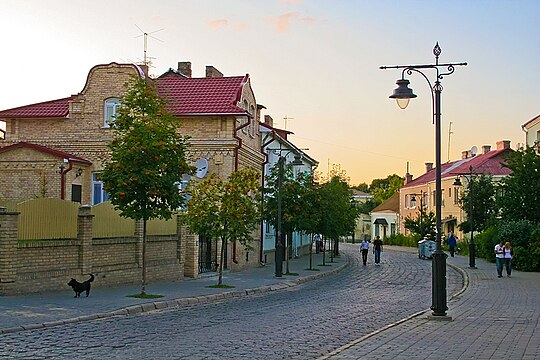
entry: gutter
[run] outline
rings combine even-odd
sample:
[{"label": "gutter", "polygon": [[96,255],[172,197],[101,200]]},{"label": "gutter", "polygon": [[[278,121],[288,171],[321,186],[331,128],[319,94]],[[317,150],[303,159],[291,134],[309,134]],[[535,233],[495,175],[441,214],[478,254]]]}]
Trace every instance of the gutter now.
[{"label": "gutter", "polygon": [[[243,124],[238,127],[234,128],[233,132],[233,136],[238,142],[239,143],[235,146],[234,165],[234,172],[238,171],[239,161],[239,150],[242,146],[242,140],[237,134],[238,131],[250,125],[251,123],[251,117],[248,113],[247,116],[247,122]],[[233,241],[232,256],[232,260],[234,264],[238,264],[237,255],[236,240],[234,243]]]},{"label": "gutter", "polygon": [[60,170],[61,180],[61,193],[60,198],[63,200],[65,200],[65,190],[66,176],[65,176],[68,172],[72,170],[73,166],[73,164],[72,162],[68,160],[68,168],[66,169],[63,168],[63,166],[61,166],[61,172]]},{"label": "gutter", "polygon": [[[262,191],[261,189],[262,202],[264,202],[264,191],[265,177],[264,170],[267,163],[268,165],[268,155],[264,150],[268,145],[275,141],[275,133],[276,132],[272,131],[270,139],[266,142],[263,143],[261,147],[261,153],[264,155],[265,159],[263,163],[262,164]],[[263,221],[261,221],[261,233],[260,235],[261,239],[261,243],[259,257],[259,263],[261,264],[263,263],[264,249],[264,232],[265,230],[263,226]]]}]

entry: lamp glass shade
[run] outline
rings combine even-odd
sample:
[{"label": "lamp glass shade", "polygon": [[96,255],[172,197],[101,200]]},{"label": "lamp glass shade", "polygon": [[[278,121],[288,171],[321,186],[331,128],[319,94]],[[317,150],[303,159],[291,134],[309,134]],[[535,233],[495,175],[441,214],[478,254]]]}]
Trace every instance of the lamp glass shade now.
[{"label": "lamp glass shade", "polygon": [[396,98],[396,102],[397,104],[400,109],[404,109],[407,108],[408,104],[409,104],[410,100],[409,98]]}]

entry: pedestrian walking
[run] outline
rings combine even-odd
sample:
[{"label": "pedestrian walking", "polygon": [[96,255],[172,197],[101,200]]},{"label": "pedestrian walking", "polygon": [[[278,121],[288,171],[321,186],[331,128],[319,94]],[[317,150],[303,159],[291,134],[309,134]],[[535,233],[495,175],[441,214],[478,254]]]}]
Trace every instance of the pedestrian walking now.
[{"label": "pedestrian walking", "polygon": [[506,242],[504,246],[504,262],[506,270],[507,276],[507,277],[511,277],[512,267],[513,252],[512,249],[510,242]]},{"label": "pedestrian walking", "polygon": [[496,266],[497,270],[498,278],[502,277],[504,258],[505,254],[504,247],[504,242],[501,240],[495,247],[494,249],[496,258]]},{"label": "pedestrian walking", "polygon": [[380,259],[381,253],[383,250],[383,243],[379,236],[376,236],[376,238],[373,243],[373,252],[375,259],[375,264],[376,266],[380,266]]},{"label": "pedestrian walking", "polygon": [[367,240],[367,236],[364,236],[364,238],[361,243],[360,246],[360,248],[362,256],[363,265],[365,266],[367,264],[367,260],[369,249],[370,242]]},{"label": "pedestrian walking", "polygon": [[453,233],[454,232],[450,231],[447,239],[446,242],[448,244],[451,257],[454,257],[456,242],[457,244],[457,239]]},{"label": "pedestrian walking", "polygon": [[321,246],[320,241],[321,243],[321,238],[320,234],[315,234],[314,237],[315,244],[316,250],[316,254],[320,253]]}]

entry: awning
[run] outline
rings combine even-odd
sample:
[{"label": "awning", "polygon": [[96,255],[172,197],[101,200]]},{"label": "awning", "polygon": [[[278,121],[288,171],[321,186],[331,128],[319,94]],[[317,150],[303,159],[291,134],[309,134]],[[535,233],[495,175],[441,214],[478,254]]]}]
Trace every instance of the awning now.
[{"label": "awning", "polygon": [[377,218],[374,222],[374,224],[387,225],[388,225],[388,223],[386,219],[382,218]]},{"label": "awning", "polygon": [[456,221],[457,223],[457,218],[451,217],[447,217],[449,218],[445,218],[441,220],[441,223],[445,224],[444,223]]}]

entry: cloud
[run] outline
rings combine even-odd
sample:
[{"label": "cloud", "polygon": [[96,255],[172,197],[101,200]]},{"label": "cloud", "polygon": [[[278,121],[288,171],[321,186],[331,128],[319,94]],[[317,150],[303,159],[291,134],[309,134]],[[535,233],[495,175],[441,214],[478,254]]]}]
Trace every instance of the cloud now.
[{"label": "cloud", "polygon": [[302,0],[281,0],[281,4],[282,3],[286,5],[295,5],[300,4],[304,1]]},{"label": "cloud", "polygon": [[246,23],[236,23],[233,25],[233,29],[240,31],[241,31],[245,30],[249,28],[249,25]]},{"label": "cloud", "polygon": [[208,24],[212,30],[218,30],[227,26],[228,26],[229,21],[226,19],[216,19],[208,21]]},{"label": "cloud", "polygon": [[271,18],[270,21],[273,25],[276,31],[281,33],[283,32],[287,32],[289,29],[291,22],[299,18],[299,14],[296,12],[290,12],[285,14],[281,15],[276,18]]},{"label": "cloud", "polygon": [[297,12],[289,12],[274,18],[273,17],[269,18],[269,21],[273,26],[277,32],[283,33],[289,31],[290,26],[296,22],[300,22],[309,25],[314,24],[321,21],[321,20],[311,17],[307,16],[303,16]]}]

